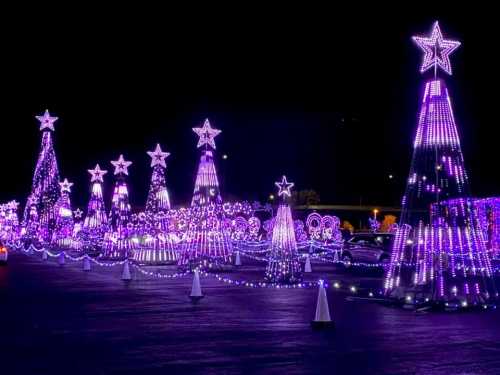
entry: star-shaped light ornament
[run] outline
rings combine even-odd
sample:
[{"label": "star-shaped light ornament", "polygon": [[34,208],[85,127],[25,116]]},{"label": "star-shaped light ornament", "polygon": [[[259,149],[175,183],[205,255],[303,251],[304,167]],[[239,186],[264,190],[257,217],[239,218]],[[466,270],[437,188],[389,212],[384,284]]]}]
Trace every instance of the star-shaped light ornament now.
[{"label": "star-shaped light ornament", "polygon": [[451,75],[452,71],[451,65],[449,57],[451,53],[457,49],[462,44],[458,41],[448,40],[444,40],[441,32],[438,21],[433,24],[431,35],[430,37],[426,37],[414,36],[412,39],[425,53],[420,70],[421,74],[433,67],[439,67],[448,74]]},{"label": "star-shaped light ornament", "polygon": [[19,202],[18,202],[14,200],[8,203],[8,209],[15,210],[17,210],[19,205]]},{"label": "star-shaped light ornament", "polygon": [[166,169],[166,164],[165,159],[171,154],[167,152],[163,152],[161,149],[160,144],[156,144],[156,149],[153,151],[149,151],[147,152],[150,157],[151,157],[151,167],[156,167],[154,166],[159,165]]},{"label": "star-shaped light ornament", "polygon": [[79,208],[77,208],[77,209],[73,211],[73,212],[75,219],[81,219],[83,215],[83,211]]},{"label": "star-shaped light ornament", "polygon": [[111,163],[115,168],[114,175],[123,174],[128,175],[128,167],[133,163],[129,161],[125,161],[122,154],[120,154],[119,159],[116,161],[111,161]]},{"label": "star-shaped light ornament", "polygon": [[43,115],[35,116],[36,118],[40,123],[40,131],[47,129],[54,131],[54,122],[57,121],[58,117],[55,117],[51,116],[48,110],[45,110],[44,114]]},{"label": "star-shaped light ornament", "polygon": [[206,119],[203,126],[200,128],[193,128],[192,130],[199,136],[199,140],[197,145],[197,149],[198,148],[206,144],[210,146],[214,149],[216,149],[216,144],[215,146],[214,138],[221,133],[221,130],[216,129],[212,128],[211,127],[208,119]]},{"label": "star-shaped light ornament", "polygon": [[91,175],[91,182],[103,182],[103,177],[107,172],[107,170],[101,170],[99,164],[96,164],[96,167],[93,169],[89,169],[88,171]]},{"label": "star-shaped light ornament", "polygon": [[59,183],[59,184],[61,188],[61,192],[66,192],[70,193],[71,192],[71,188],[73,185],[73,183],[69,182],[66,177],[64,180],[64,181]]},{"label": "star-shaped light ornament", "polygon": [[279,196],[283,196],[283,198],[290,197],[291,193],[290,189],[294,186],[294,183],[288,182],[286,178],[283,174],[281,182],[275,182],[275,184],[279,189],[278,194]]}]

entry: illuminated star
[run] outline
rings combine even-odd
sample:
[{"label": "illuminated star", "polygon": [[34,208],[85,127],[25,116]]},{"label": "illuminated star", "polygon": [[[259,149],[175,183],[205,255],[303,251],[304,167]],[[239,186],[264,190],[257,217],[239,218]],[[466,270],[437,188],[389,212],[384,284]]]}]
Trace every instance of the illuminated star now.
[{"label": "illuminated star", "polygon": [[71,192],[71,188],[73,185],[73,183],[69,182],[66,177],[64,180],[64,181],[59,183],[59,184],[61,188],[61,192],[66,192],[70,193]]},{"label": "illuminated star", "polygon": [[129,161],[125,161],[122,154],[120,154],[119,159],[116,161],[111,161],[111,163],[115,168],[114,175],[120,174],[124,173],[122,174],[128,175],[128,167],[133,163]]},{"label": "illuminated star", "polygon": [[107,172],[107,170],[101,170],[99,164],[96,164],[96,167],[93,169],[89,169],[88,172],[92,175],[91,180],[91,182],[103,182],[103,177]]},{"label": "illuminated star", "polygon": [[281,196],[283,195],[284,197],[286,196],[290,197],[291,196],[291,192],[290,190],[294,185],[294,183],[291,183],[287,182],[286,176],[283,175],[282,180],[281,182],[275,182],[275,184],[279,189],[278,195]]},{"label": "illuminated star", "polygon": [[83,214],[83,211],[79,208],[77,208],[73,213],[75,218],[78,219],[82,218]]},{"label": "illuminated star", "polygon": [[16,201],[14,200],[12,201],[7,204],[7,208],[13,210],[17,210],[19,205],[20,204]]},{"label": "illuminated star", "polygon": [[197,146],[198,148],[206,144],[210,146],[214,149],[216,149],[216,144],[215,146],[214,138],[221,133],[221,130],[211,128],[210,124],[208,119],[206,119],[202,128],[193,128],[192,130],[200,137]]},{"label": "illuminated star", "polygon": [[449,56],[450,54],[462,44],[458,41],[448,40],[444,40],[437,20],[433,25],[432,32],[430,37],[419,37],[415,36],[412,38],[417,45],[423,50],[425,54],[423,60],[420,71],[422,73],[433,67],[438,67],[438,66],[451,76],[452,72]]},{"label": "illuminated star", "polygon": [[155,150],[153,151],[147,151],[148,155],[152,158],[151,163],[151,167],[156,167],[154,166],[159,165],[166,169],[166,166],[165,159],[171,154],[167,152],[163,152],[161,149],[160,144],[157,144]]},{"label": "illuminated star", "polygon": [[40,123],[40,131],[41,131],[47,128],[48,129],[54,131],[54,122],[59,118],[50,116],[50,114],[48,110],[46,110],[43,115],[35,116],[36,118]]}]

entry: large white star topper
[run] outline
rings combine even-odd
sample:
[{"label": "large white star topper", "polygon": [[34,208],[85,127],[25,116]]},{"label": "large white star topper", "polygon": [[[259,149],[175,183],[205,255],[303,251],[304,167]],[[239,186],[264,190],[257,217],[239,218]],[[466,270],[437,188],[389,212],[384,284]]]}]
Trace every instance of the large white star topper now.
[{"label": "large white star topper", "polygon": [[129,161],[125,161],[125,160],[122,154],[120,154],[119,159],[116,161],[111,161],[111,163],[115,168],[114,175],[123,174],[128,175],[128,167],[133,163]]},{"label": "large white star topper", "polygon": [[278,196],[282,196],[285,198],[286,196],[290,197],[291,196],[291,192],[290,190],[294,185],[294,183],[288,182],[285,175],[282,176],[282,181],[280,182],[275,182],[275,185],[279,188],[278,195]]},{"label": "large white star topper", "polygon": [[198,148],[206,144],[210,146],[214,149],[216,149],[216,144],[215,146],[214,138],[221,133],[221,130],[216,129],[212,128],[211,127],[208,119],[206,119],[202,127],[200,128],[193,128],[192,130],[199,136],[199,140],[197,146]]},{"label": "large white star topper", "polygon": [[44,113],[43,115],[35,116],[36,118],[40,123],[40,131],[47,129],[54,131],[54,122],[57,121],[58,117],[52,117],[47,109]]},{"label": "large white star topper", "polygon": [[430,37],[423,37],[415,36],[411,39],[425,52],[420,71],[422,73],[433,67],[439,67],[448,74],[451,75],[452,73],[451,65],[449,55],[458,48],[462,44],[458,41],[448,40],[444,40],[437,20],[433,25],[432,31]]},{"label": "large white star topper", "polygon": [[148,155],[152,158],[151,163],[151,167],[156,167],[154,166],[159,165],[166,169],[166,164],[165,159],[171,154],[167,152],[163,152],[161,149],[160,144],[156,144],[156,149],[153,151],[147,151]]},{"label": "large white star topper", "polygon": [[89,169],[88,171],[91,175],[91,182],[103,182],[103,177],[107,172],[107,170],[101,170],[99,164],[96,164],[96,167],[93,169]]}]

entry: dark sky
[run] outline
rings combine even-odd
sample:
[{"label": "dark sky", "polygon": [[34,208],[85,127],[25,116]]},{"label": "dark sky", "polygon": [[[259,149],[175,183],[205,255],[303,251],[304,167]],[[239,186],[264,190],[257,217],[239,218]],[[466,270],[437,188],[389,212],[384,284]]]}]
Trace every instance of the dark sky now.
[{"label": "dark sky", "polygon": [[[79,206],[87,204],[90,177],[86,170],[98,163],[112,172],[109,162],[121,153],[135,164],[130,168],[131,201],[139,206],[145,201],[150,175],[148,151],[158,142],[172,154],[168,160],[167,178],[173,204],[184,204],[191,196],[199,155],[192,127],[201,125],[206,116],[223,133],[216,139],[219,176],[225,196],[262,199],[275,190],[273,182],[285,173],[298,189],[313,188],[320,194],[322,203],[345,204],[362,202],[383,205],[398,205],[407,176],[421,88],[426,77],[418,72],[421,54],[411,42],[411,35],[429,33],[432,22],[438,18],[445,37],[461,40],[463,45],[452,56],[453,76],[445,78],[450,91],[474,194],[482,196],[499,194],[497,121],[499,75],[495,56],[499,34],[495,12],[466,10],[467,15],[436,11],[421,15],[403,8],[398,15],[377,7],[377,12],[320,8],[248,8],[234,9],[92,9],[48,9],[28,15],[23,12],[4,14],[1,80],[2,145],[0,202],[14,198],[24,202],[28,193],[41,139],[35,116],[47,108],[61,119],[56,123],[55,144],[61,175],[75,182],[72,199]],[[106,191],[111,191],[111,172],[106,180]]]}]

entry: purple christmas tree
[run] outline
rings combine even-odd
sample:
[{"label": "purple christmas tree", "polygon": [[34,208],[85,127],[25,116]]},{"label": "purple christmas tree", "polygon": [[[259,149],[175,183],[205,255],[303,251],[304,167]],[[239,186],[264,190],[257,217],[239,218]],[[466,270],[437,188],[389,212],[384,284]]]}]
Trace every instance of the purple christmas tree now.
[{"label": "purple christmas tree", "polygon": [[206,119],[202,128],[193,128],[193,131],[199,136],[199,140],[197,146],[199,148],[204,146],[200,160],[197,173],[194,191],[192,199],[192,206],[205,206],[211,203],[220,204],[222,203],[216,169],[213,158],[213,151],[208,148],[210,147],[214,150],[216,149],[214,138],[221,133],[221,130],[211,128],[209,121]]},{"label": "purple christmas tree", "polygon": [[88,252],[97,251],[101,248],[104,235],[108,229],[108,221],[103,196],[103,178],[107,171],[100,168],[99,164],[97,164],[94,169],[87,170],[91,176],[91,188],[90,197],[87,208],[87,212],[82,229],[78,235],[81,239],[84,251]]},{"label": "purple christmas tree", "polygon": [[82,228],[83,224],[83,211],[79,208],[77,208],[77,209],[73,211],[74,222],[73,235],[74,238],[77,238]]},{"label": "purple christmas tree", "polygon": [[[41,148],[33,178],[32,188],[25,207],[23,221],[23,236],[25,240],[41,240],[48,243],[51,240],[56,220],[56,215],[54,207],[60,196],[59,177],[59,172],[55,152],[53,147],[52,136],[54,129],[54,123],[58,117],[51,117],[47,109],[44,114],[36,117],[40,124],[40,131],[42,131],[42,139]],[[32,231],[36,227],[37,233]],[[36,224],[31,220],[37,220]]]},{"label": "purple christmas tree", "polygon": [[199,137],[197,147],[204,147],[198,168],[191,208],[191,216],[188,230],[182,244],[182,252],[180,263],[184,264],[206,260],[213,262],[227,263],[231,261],[232,247],[230,236],[223,230],[222,225],[224,215],[217,176],[213,158],[213,151],[209,148],[216,149],[214,139],[222,131],[211,128],[208,118],[202,128],[192,128]]},{"label": "purple christmas tree", "polygon": [[165,217],[170,208],[170,201],[168,191],[166,185],[165,173],[166,165],[165,159],[170,155],[168,152],[163,152],[159,144],[157,144],[156,149],[147,153],[152,158],[151,163],[151,167],[153,168],[149,191],[146,203],[146,207],[145,211],[148,223],[150,223],[152,228],[159,229],[164,231],[167,230]]},{"label": "purple christmas tree", "polygon": [[151,167],[153,168],[148,196],[146,202],[144,232],[140,247],[134,253],[134,259],[141,263],[147,263],[158,264],[176,262],[178,259],[174,238],[169,234],[169,222],[168,213],[170,209],[170,203],[169,196],[166,185],[165,174],[166,164],[165,159],[171,154],[162,151],[158,143],[156,149],[147,153],[151,158]]},{"label": "purple christmas tree", "polygon": [[55,205],[56,219],[55,227],[52,240],[52,244],[60,248],[72,248],[76,245],[73,240],[73,232],[74,224],[73,215],[70,198],[71,188],[73,184],[66,179],[61,183],[59,183],[61,194]]},{"label": "purple christmas tree", "polygon": [[297,246],[292,216],[290,206],[286,202],[286,198],[291,196],[290,190],[294,184],[287,182],[286,176],[282,176],[282,181],[274,183],[279,189],[278,196],[284,197],[278,208],[272,233],[271,247],[265,277],[270,283],[296,283],[301,281],[301,266],[297,254]]},{"label": "purple christmas tree", "polygon": [[423,96],[413,148],[413,155],[406,190],[403,197],[400,224],[395,236],[390,265],[386,272],[384,288],[387,294],[401,299],[410,304],[429,301],[447,306],[461,307],[484,302],[496,295],[490,260],[486,251],[485,240],[480,228],[473,202],[470,198],[469,181],[465,168],[460,143],[449,94],[443,79],[437,78],[437,67],[451,75],[449,55],[459,46],[459,42],[443,39],[439,26],[436,22],[429,38],[415,36],[414,41],[425,53],[421,72],[434,68],[434,77],[425,83]]},{"label": "purple christmas tree", "polygon": [[131,235],[131,227],[133,226],[131,222],[131,209],[129,201],[129,194],[127,184],[125,179],[128,174],[128,168],[133,162],[127,161],[120,155],[118,161],[110,161],[115,168],[114,174],[116,177],[116,181],[112,197],[111,208],[109,215],[109,229],[105,236],[104,257],[109,258],[123,258],[128,256],[132,246]]}]

